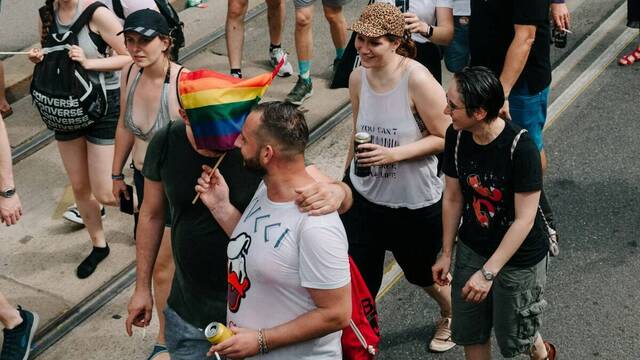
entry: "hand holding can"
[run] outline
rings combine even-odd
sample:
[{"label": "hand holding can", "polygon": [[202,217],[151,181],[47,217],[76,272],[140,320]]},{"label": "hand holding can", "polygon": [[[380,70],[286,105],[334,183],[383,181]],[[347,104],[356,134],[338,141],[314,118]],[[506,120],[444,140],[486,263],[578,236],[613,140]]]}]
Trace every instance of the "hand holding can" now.
[{"label": "hand holding can", "polygon": [[365,152],[359,149],[359,145],[371,143],[371,135],[365,132],[359,132],[354,135],[354,167],[355,165],[354,171],[355,175],[359,177],[366,177],[371,175],[371,170],[370,166],[365,166],[360,164],[358,158],[355,154]]},{"label": "hand holding can", "polygon": [[221,323],[217,322],[212,322],[205,328],[204,332],[205,336],[211,343],[215,345],[219,344],[232,337],[234,334],[231,330]]}]

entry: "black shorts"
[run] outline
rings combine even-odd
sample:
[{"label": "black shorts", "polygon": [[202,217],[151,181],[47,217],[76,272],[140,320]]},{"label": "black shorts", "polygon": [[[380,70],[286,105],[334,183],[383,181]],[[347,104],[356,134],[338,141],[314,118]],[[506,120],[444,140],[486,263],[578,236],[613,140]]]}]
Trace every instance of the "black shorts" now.
[{"label": "black shorts", "polygon": [[54,136],[57,141],[68,141],[77,139],[83,137],[90,143],[98,145],[113,145],[115,142],[115,134],[120,111],[120,89],[107,90],[107,98],[108,110],[106,115],[87,128],[75,131],[65,132],[55,131]]},{"label": "black shorts", "polygon": [[376,296],[383,278],[385,251],[391,251],[404,273],[406,278],[409,282],[418,286],[425,287],[433,285],[431,269],[442,247],[442,201],[426,207],[414,210],[405,208],[391,208],[373,203],[367,200],[354,189],[347,177],[346,181],[352,189],[353,197],[353,207],[341,217],[344,224],[349,242],[349,252],[356,263],[371,293]]}]

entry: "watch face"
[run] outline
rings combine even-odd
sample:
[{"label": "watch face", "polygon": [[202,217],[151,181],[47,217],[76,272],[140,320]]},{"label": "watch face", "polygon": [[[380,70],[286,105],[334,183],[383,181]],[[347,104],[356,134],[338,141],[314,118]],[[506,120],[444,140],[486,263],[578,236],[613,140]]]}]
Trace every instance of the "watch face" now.
[{"label": "watch face", "polygon": [[481,272],[482,274],[487,281],[491,281],[494,280],[495,276],[493,273],[487,271],[483,268],[482,267]]}]

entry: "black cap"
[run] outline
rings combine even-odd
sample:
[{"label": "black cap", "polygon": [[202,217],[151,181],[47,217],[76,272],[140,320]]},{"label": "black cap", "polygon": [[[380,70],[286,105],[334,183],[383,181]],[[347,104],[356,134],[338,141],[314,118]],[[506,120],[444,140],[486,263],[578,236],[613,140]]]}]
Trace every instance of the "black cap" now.
[{"label": "black cap", "polygon": [[159,12],[149,9],[143,9],[131,13],[125,20],[123,28],[125,29],[116,35],[123,34],[121,33],[132,31],[138,33],[146,38],[151,39],[159,35],[164,35],[168,36],[170,32],[166,19]]}]

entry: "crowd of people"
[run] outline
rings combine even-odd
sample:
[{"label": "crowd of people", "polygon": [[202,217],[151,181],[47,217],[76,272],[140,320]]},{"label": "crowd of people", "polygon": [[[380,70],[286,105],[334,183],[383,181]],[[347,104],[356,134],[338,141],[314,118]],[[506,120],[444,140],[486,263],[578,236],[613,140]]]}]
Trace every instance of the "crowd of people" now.
[{"label": "crowd of people", "polygon": [[[231,151],[199,148],[177,92],[180,75],[190,73],[172,58],[173,33],[154,1],[120,1],[125,20],[113,13],[114,0],[98,6],[91,0],[47,0],[39,12],[42,44],[49,35],[66,32],[90,10],[87,21],[77,35],[79,44],[69,47],[68,57],[86,70],[92,83],[104,85],[108,110],[89,126],[75,131],[55,131],[55,138],[76,202],[63,216],[86,227],[93,249],[76,269],[77,278],[88,278],[110,253],[103,229],[104,209],[124,201],[134,203],[137,279],[125,326],[130,337],[133,327],[149,327],[155,305],[161,327],[148,359],[188,360],[219,356],[231,359],[342,359],[340,330],[348,326],[352,313],[349,258],[356,264],[372,297],[380,291],[386,250],[392,252],[409,282],[423,289],[441,311],[428,347],[433,352],[445,352],[461,344],[467,359],[490,359],[492,331],[503,356],[529,355],[533,359],[556,359],[556,347],[540,335],[550,245],[557,241],[557,228],[542,183],[547,163],[543,135],[551,79],[550,44],[552,30],[562,33],[570,29],[570,14],[563,0],[500,1],[496,0],[413,0],[397,8],[399,2],[383,0],[369,4],[349,27],[342,12],[346,0],[322,0],[335,50],[334,72],[338,67],[347,46],[347,28],[356,33],[355,46],[361,61],[349,77],[349,96],[353,111],[352,143],[363,132],[369,140],[349,149],[342,179],[331,179],[303,157],[310,135],[303,112],[297,106],[312,95],[311,77],[313,0],[295,0],[295,43],[299,80],[284,100],[257,104],[248,115]],[[27,359],[39,319],[37,312],[13,307],[0,292],[0,320],[4,325],[3,360]],[[13,113],[1,86],[0,101],[0,218],[8,226],[18,223],[23,214],[12,171],[9,141],[3,118]],[[226,35],[230,76],[241,78],[246,0],[228,0]],[[285,0],[268,0],[269,61],[282,77],[294,74],[281,41],[285,16]],[[227,323],[235,336],[212,346],[202,330],[212,321]],[[629,0],[629,27],[639,27],[638,1]],[[447,90],[442,87],[441,59],[454,76]],[[630,65],[640,59],[640,48],[620,58],[620,65]],[[32,49],[28,58],[37,65],[47,57],[42,49]],[[122,171],[129,162],[133,170],[134,194]],[[215,170],[209,165],[220,157],[227,157]],[[194,186],[201,200],[193,203]],[[5,71],[0,62],[0,82]]]}]

